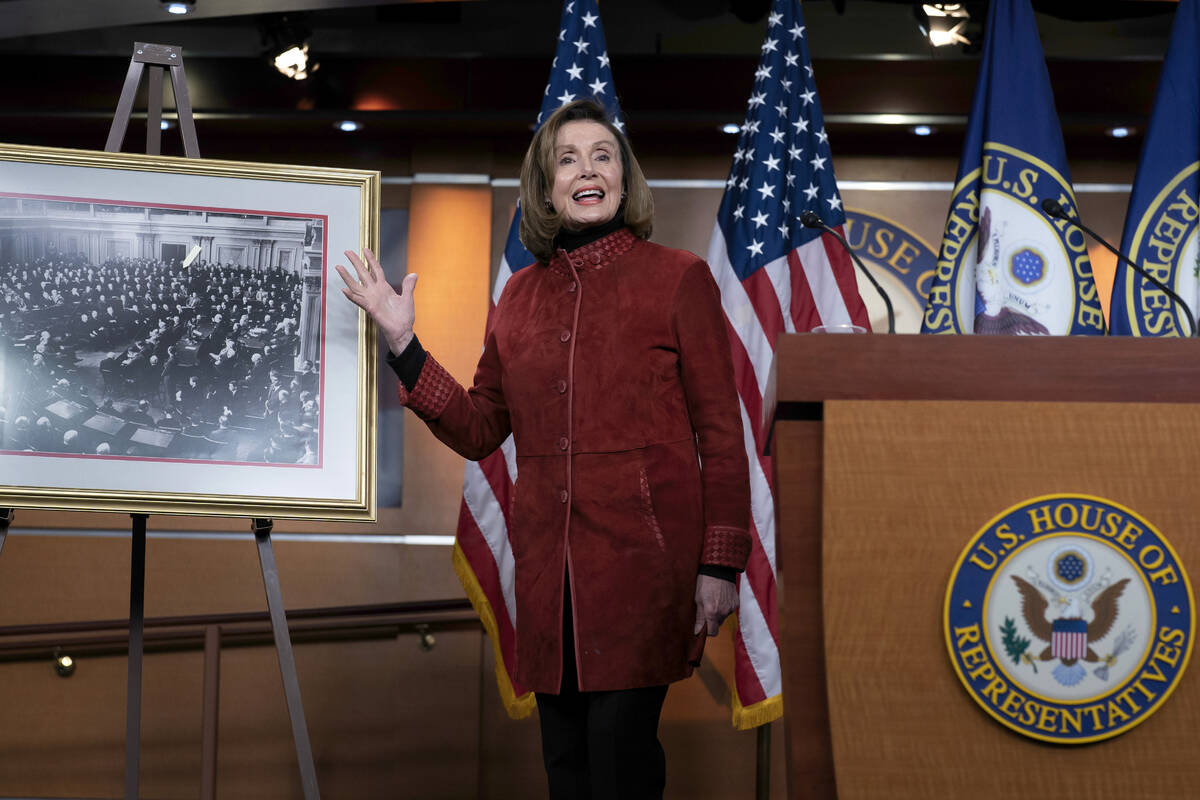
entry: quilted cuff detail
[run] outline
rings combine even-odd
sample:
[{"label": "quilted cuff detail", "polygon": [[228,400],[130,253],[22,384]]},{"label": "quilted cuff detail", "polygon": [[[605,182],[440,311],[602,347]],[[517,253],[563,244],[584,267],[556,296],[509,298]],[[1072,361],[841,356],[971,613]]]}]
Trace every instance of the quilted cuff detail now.
[{"label": "quilted cuff detail", "polygon": [[401,403],[407,406],[422,418],[431,419],[438,417],[448,404],[452,393],[458,385],[455,379],[431,356],[427,356],[419,377],[411,392],[407,391],[401,383],[399,390],[399,396]]},{"label": "quilted cuff detail", "polygon": [[741,571],[745,569],[751,549],[751,537],[747,530],[733,527],[715,526],[708,526],[705,533],[703,550],[700,560],[702,564],[725,566]]}]

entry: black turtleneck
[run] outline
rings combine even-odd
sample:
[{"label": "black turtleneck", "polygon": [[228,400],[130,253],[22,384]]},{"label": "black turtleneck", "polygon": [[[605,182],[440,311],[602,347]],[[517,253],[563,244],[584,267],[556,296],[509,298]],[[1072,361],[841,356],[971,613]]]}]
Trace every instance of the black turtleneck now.
[{"label": "black turtleneck", "polygon": [[571,231],[564,227],[559,230],[554,242],[556,248],[569,252],[598,240],[622,228],[625,224],[623,208],[620,208],[612,219],[605,223],[578,231]]}]

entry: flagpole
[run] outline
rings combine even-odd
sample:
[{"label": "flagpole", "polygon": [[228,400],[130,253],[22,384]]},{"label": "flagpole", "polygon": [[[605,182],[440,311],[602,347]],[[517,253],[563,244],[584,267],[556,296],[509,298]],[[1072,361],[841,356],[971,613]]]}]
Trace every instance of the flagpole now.
[{"label": "flagpole", "polygon": [[757,727],[756,773],[755,800],[769,800],[770,794],[770,761],[771,729],[769,723]]}]

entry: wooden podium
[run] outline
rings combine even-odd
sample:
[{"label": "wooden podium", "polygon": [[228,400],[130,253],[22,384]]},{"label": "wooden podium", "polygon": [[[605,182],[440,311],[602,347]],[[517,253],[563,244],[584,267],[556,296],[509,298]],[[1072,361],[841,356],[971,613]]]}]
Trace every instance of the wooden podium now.
[{"label": "wooden podium", "polygon": [[1032,498],[1063,492],[1105,497],[1144,516],[1171,544],[1194,580],[1200,567],[1200,341],[1172,339],[794,334],[781,337],[763,406],[776,487],[779,630],[787,740],[789,798],[922,798],[1105,797],[1180,798],[1200,793],[1200,765],[1195,743],[1200,717],[1200,676],[1184,672],[1174,692],[1146,722],[1115,738],[1086,745],[1051,745],[1014,733],[985,714],[961,684],[948,656],[942,621],[947,582],[964,546],[996,514]]}]

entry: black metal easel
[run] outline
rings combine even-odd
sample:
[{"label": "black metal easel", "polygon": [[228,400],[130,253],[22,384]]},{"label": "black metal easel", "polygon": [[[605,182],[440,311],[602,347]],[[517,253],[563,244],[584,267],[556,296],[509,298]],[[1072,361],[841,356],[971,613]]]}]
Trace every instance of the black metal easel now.
[{"label": "black metal easel", "polygon": [[8,529],[14,517],[14,510],[11,508],[0,508],[0,551],[2,551]]},{"label": "black metal easel", "polygon": [[134,51],[105,147],[105,152],[119,152],[122,146],[136,94],[145,66],[149,64],[146,151],[147,155],[161,155],[162,88],[164,70],[170,68],[173,93],[176,100],[178,120],[186,157],[200,158],[190,100],[187,88],[181,48],[176,46],[136,42]]},{"label": "black metal easel", "polygon": [[[180,46],[139,43],[134,44],[134,52],[105,147],[105,152],[119,152],[124,139],[137,90],[145,67],[149,64],[146,151],[148,155],[160,155],[161,149],[162,90],[164,70],[170,69],[179,125],[186,157],[200,158]],[[252,529],[255,537],[297,755],[305,800],[319,800],[319,791],[270,534],[274,525],[271,519],[254,519]],[[139,773],[146,537],[147,515],[134,513],[132,517],[129,648],[127,702],[125,800],[137,800]],[[9,510],[7,521],[0,525],[0,548],[13,513]]]}]

